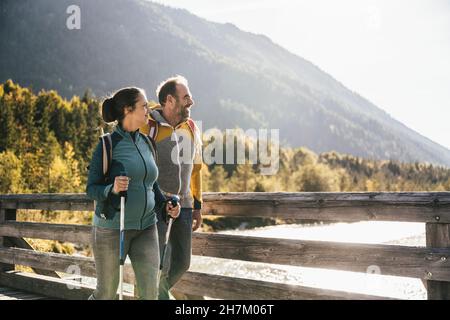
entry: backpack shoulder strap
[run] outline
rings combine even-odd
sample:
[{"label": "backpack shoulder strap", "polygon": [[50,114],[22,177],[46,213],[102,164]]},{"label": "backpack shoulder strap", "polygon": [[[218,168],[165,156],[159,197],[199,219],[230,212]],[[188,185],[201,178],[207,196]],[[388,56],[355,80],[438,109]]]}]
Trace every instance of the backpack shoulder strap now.
[{"label": "backpack shoulder strap", "polygon": [[194,137],[195,137],[196,131],[198,130],[196,125],[193,119],[189,118],[187,119],[187,123]]},{"label": "backpack shoulder strap", "polygon": [[202,142],[200,134],[201,134],[200,130],[196,124],[195,123],[193,119],[189,118],[188,118],[186,122],[187,122],[189,128],[192,135],[193,140],[196,147],[202,145]]},{"label": "backpack shoulder strap", "polygon": [[151,118],[149,118],[148,123],[149,130],[148,137],[153,140],[157,140],[156,139],[158,132],[158,125],[157,121]]},{"label": "backpack shoulder strap", "polygon": [[107,133],[101,136],[103,153],[103,173],[106,177],[108,173],[111,165],[112,159],[112,143],[111,134]]}]

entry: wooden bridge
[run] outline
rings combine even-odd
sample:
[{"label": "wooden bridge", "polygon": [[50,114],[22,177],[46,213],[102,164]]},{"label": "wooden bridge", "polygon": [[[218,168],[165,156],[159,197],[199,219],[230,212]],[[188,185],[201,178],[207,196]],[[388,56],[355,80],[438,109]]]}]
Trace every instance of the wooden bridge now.
[{"label": "wooden bridge", "polygon": [[[265,263],[349,271],[365,273],[368,266],[377,265],[383,275],[410,277],[423,279],[429,299],[450,299],[450,192],[432,193],[204,193],[204,214],[209,215],[239,217],[256,217],[343,222],[372,221],[387,221],[420,222],[426,224],[426,247],[370,244],[355,244],[324,241],[294,240],[217,234],[213,233],[195,233],[193,237],[193,254],[196,255]],[[93,290],[92,286],[71,282],[58,274],[74,267],[81,275],[95,277],[95,267],[93,258],[35,251],[23,238],[47,239],[84,244],[90,244],[91,226],[26,222],[16,221],[16,210],[23,209],[69,211],[93,211],[93,203],[83,194],[24,194],[20,195],[0,195],[0,287],[12,289],[59,299],[86,299]],[[196,297],[203,296],[221,299],[388,299],[385,297],[374,296],[258,280],[254,280],[188,271],[175,288],[177,292]],[[125,270],[125,281],[134,284],[133,270],[128,266]],[[14,271],[16,265],[33,267],[34,273]],[[125,295],[132,300],[132,293]]]}]

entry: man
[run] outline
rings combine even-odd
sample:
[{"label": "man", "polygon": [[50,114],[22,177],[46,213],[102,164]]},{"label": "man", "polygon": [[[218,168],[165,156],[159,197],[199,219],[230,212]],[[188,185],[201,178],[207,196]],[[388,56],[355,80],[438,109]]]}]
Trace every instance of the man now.
[{"label": "man", "polygon": [[[190,116],[190,109],[195,104],[189,89],[187,80],[180,75],[166,80],[159,85],[156,92],[160,105],[150,110],[148,125],[141,129],[141,132],[148,135],[155,140],[157,146],[159,175],[158,180],[160,188],[168,195],[174,194],[179,195],[182,209],[179,217],[173,222],[159,287],[159,300],[169,300],[169,291],[189,268],[191,259],[192,232],[200,227],[202,220],[201,210],[202,198],[202,190],[201,169],[202,165],[201,140],[199,130]],[[159,212],[158,217],[158,230],[161,256],[163,250],[167,224]]]}]

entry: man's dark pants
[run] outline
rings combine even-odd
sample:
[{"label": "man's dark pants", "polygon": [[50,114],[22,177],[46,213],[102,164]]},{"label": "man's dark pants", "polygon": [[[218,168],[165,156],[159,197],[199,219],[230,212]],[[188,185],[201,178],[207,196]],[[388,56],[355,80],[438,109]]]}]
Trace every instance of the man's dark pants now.
[{"label": "man's dark pants", "polygon": [[[169,291],[189,268],[191,259],[192,249],[192,214],[193,208],[182,208],[179,217],[174,220],[170,234],[168,246],[165,257],[159,287],[159,300],[169,300]],[[162,257],[168,224],[162,218],[160,213],[158,213],[158,224],[157,222],[160,250],[160,255]]]}]

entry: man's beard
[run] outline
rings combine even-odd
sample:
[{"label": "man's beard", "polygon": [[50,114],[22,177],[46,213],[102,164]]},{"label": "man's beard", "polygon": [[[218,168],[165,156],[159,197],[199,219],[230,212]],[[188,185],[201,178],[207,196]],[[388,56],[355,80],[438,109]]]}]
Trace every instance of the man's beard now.
[{"label": "man's beard", "polygon": [[188,119],[190,116],[190,108],[188,107],[182,107],[181,112],[181,116],[183,119],[184,120]]},{"label": "man's beard", "polygon": [[188,105],[183,106],[180,102],[182,101],[177,100],[176,110],[178,110],[178,115],[180,116],[181,120],[182,121],[183,121],[187,120],[190,116],[190,107],[186,106]]}]

